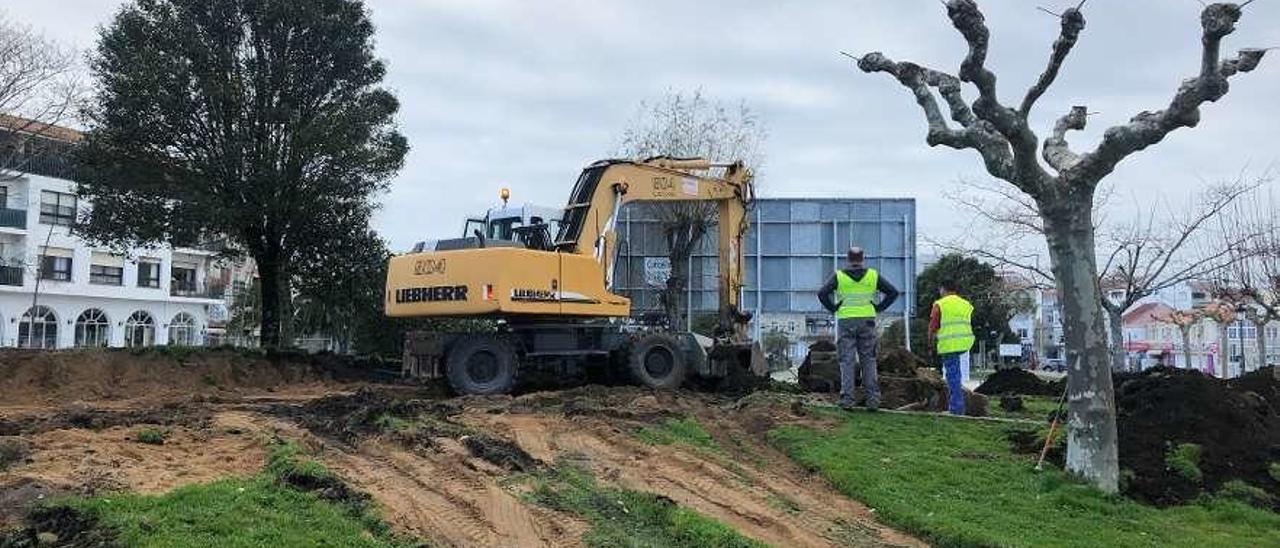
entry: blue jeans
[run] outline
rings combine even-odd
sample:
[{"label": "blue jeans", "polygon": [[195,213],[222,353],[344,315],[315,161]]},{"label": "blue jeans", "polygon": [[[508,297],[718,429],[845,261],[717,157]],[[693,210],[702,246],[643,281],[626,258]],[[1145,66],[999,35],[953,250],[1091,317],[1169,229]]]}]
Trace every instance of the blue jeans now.
[{"label": "blue jeans", "polygon": [[943,363],[948,390],[948,411],[953,415],[965,415],[965,405],[960,364],[961,353],[949,353],[942,355]]}]

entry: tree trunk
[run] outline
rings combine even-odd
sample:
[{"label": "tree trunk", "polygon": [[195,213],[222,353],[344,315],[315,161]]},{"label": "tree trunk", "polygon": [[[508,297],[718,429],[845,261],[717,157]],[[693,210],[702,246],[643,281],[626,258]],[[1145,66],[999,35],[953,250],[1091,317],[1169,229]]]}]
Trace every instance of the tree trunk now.
[{"label": "tree trunk", "polygon": [[663,294],[663,305],[669,329],[677,331],[683,330],[684,324],[682,313],[686,304],[686,279],[684,275],[688,268],[689,261],[687,257],[679,257],[673,252],[669,257],[671,268],[671,273],[668,278]]},{"label": "tree trunk", "polygon": [[1110,337],[1109,339],[1111,358],[1111,366],[1114,371],[1124,371],[1128,369],[1126,361],[1126,352],[1123,338],[1122,311],[1117,306],[1103,305],[1107,314]]},{"label": "tree trunk", "polygon": [[1229,337],[1229,327],[1231,322],[1219,322],[1219,332],[1220,364],[1218,364],[1218,378],[1226,378],[1229,371],[1230,356]]},{"label": "tree trunk", "polygon": [[279,264],[274,258],[260,257],[255,257],[260,282],[261,316],[259,341],[262,348],[278,348],[280,344],[280,339],[282,304],[282,272]]},{"label": "tree trunk", "polygon": [[1108,351],[1106,323],[1100,305],[1091,209],[1092,197],[1089,193],[1077,193],[1040,203],[1053,271],[1057,283],[1063,308],[1068,372],[1068,407],[1066,468],[1104,492],[1113,493],[1118,490],[1118,454],[1113,385],[1111,378],[1111,356]]},{"label": "tree trunk", "polygon": [[1262,318],[1258,321],[1255,321],[1256,339],[1258,354],[1258,369],[1265,368],[1267,364],[1266,342],[1265,329],[1267,323],[1266,318]]},{"label": "tree trunk", "polygon": [[1191,325],[1178,325],[1181,337],[1185,367],[1189,369],[1193,368],[1192,362],[1191,341]]}]

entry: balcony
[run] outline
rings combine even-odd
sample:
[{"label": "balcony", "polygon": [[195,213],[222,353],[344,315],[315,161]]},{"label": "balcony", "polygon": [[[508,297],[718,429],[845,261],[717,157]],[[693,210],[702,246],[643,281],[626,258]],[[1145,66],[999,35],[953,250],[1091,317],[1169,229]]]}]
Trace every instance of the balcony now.
[{"label": "balcony", "polygon": [[201,299],[223,300],[225,293],[225,287],[221,285],[186,283],[173,280],[170,289],[170,295],[174,297]]},{"label": "balcony", "polygon": [[0,208],[0,227],[20,229],[25,230],[27,227],[27,211],[18,209]]},{"label": "balcony", "polygon": [[0,285],[5,286],[10,286],[19,287],[23,286],[24,270],[21,266],[0,266]]}]

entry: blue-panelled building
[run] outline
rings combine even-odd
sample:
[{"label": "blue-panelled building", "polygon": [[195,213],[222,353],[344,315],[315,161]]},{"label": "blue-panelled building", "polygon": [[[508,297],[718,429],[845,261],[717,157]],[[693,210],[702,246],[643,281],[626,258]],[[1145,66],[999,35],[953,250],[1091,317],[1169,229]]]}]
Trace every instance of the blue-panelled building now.
[{"label": "blue-panelled building", "polygon": [[[915,295],[914,278],[916,257],[915,202],[909,199],[774,198],[755,200],[750,211],[751,227],[745,245],[746,280],[743,295],[743,308],[755,314],[755,333],[772,330],[784,331],[797,342],[831,334],[831,317],[816,299],[816,291],[836,269],[845,265],[845,251],[854,244],[865,249],[868,262],[904,294],[885,315],[887,320],[900,319]],[[669,270],[665,241],[652,204],[638,203],[626,207],[619,218],[619,267],[614,280],[615,290],[632,298],[635,315],[661,310],[658,294]],[[716,229],[711,228],[689,264],[691,314],[714,313],[717,308],[717,288]]]}]

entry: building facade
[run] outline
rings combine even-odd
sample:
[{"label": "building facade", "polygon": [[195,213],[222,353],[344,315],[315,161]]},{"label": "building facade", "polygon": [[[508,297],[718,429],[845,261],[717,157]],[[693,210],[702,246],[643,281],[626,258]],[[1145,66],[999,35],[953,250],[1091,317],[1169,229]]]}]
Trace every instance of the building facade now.
[{"label": "building facade", "polygon": [[[742,296],[743,309],[753,313],[751,328],[757,340],[770,331],[784,332],[799,349],[814,339],[834,336],[833,317],[817,301],[817,291],[835,270],[844,266],[847,248],[856,245],[864,248],[868,264],[903,292],[899,299],[883,316],[882,327],[902,318],[915,298],[914,278],[916,255],[915,202],[911,199],[861,199],[779,198],[755,200],[749,212],[751,224],[745,243],[745,285]],[[653,204],[637,203],[625,207],[619,220],[619,268],[614,280],[614,290],[631,298],[635,315],[658,312],[662,309],[659,296],[670,271],[665,242]],[[693,254],[687,275],[690,307],[688,322],[693,325],[696,316],[716,313],[718,306],[718,265],[714,226]]]},{"label": "building facade", "polygon": [[114,347],[162,345],[203,345],[211,306],[222,304],[222,287],[211,276],[214,253],[197,249],[167,248],[117,250],[93,247],[69,231],[79,211],[91,205],[77,202],[65,157],[55,159],[44,156],[0,175],[0,346],[35,348]]}]

